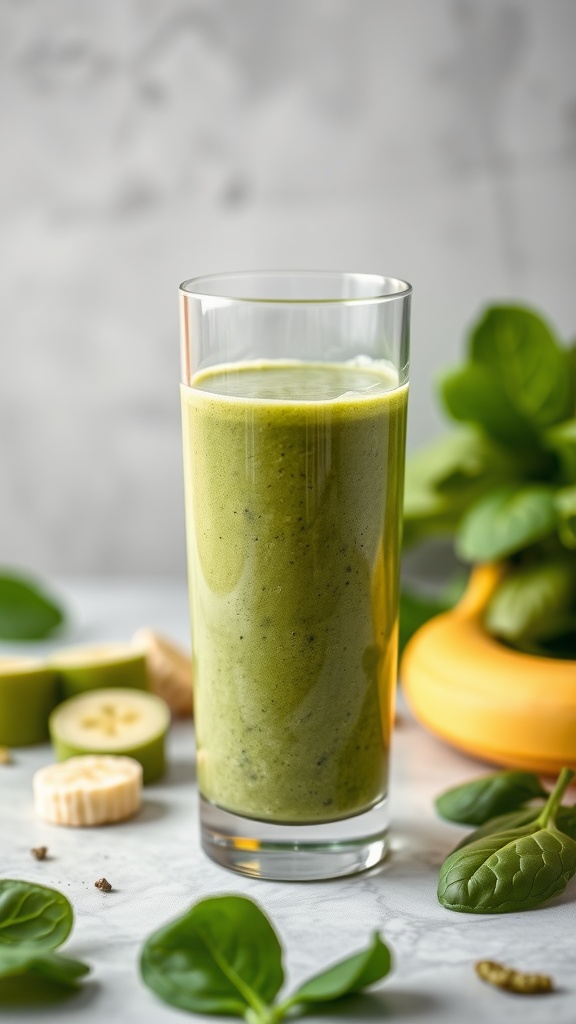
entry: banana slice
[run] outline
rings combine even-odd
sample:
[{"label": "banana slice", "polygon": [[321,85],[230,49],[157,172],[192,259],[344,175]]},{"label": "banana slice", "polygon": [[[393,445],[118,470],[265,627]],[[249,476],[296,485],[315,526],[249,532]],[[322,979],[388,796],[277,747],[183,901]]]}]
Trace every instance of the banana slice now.
[{"label": "banana slice", "polygon": [[186,717],[191,715],[193,706],[192,687],[192,665],[190,657],[164,637],[148,628],[142,628],[134,634],[132,641],[135,646],[144,650],[146,655],[151,690],[164,699],[175,717]]},{"label": "banana slice", "polygon": [[133,645],[125,643],[73,647],[57,651],[49,660],[49,664],[58,673],[61,696],[65,699],[90,690],[112,687],[123,687],[144,690],[149,690],[149,683],[145,656],[143,651],[135,649]]},{"label": "banana slice", "polygon": [[80,694],[65,701],[52,712],[49,721],[50,734],[58,762],[77,755],[88,754],[123,754],[134,758],[142,764],[144,785],[154,781],[165,772],[165,738],[170,722],[170,714],[166,703],[155,695],[131,689],[111,688]]},{"label": "banana slice", "polygon": [[48,738],[48,718],[57,701],[57,680],[55,672],[36,659],[16,657],[1,657],[0,662],[0,745],[8,747],[16,747],[45,742]]},{"label": "banana slice", "polygon": [[121,821],[135,814],[141,805],[142,765],[131,757],[87,755],[71,758],[63,763],[46,766],[35,773],[33,783],[35,810],[39,817],[51,823],[70,826],[90,826]]}]

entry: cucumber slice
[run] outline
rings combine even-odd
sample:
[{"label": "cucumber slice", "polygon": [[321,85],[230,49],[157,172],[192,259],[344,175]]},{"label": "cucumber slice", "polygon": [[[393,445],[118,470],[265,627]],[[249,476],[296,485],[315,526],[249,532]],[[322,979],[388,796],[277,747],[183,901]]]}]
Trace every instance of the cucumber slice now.
[{"label": "cucumber slice", "polygon": [[57,760],[62,761],[74,756],[86,754],[113,754],[133,757],[142,764],[144,784],[151,783],[163,775],[165,770],[165,738],[170,722],[169,709],[163,700],[153,694],[117,687],[80,694],[65,701],[52,712],[49,721],[50,734]]},{"label": "cucumber slice", "polygon": [[57,651],[49,660],[49,664],[58,674],[61,698],[65,699],[91,690],[115,687],[132,688],[142,690],[149,690],[149,680],[145,652],[137,649],[132,645],[118,643],[73,647]]},{"label": "cucumber slice", "polygon": [[49,738],[48,727],[48,718],[57,701],[57,679],[55,671],[36,659],[15,657],[1,657],[0,662],[0,746],[17,747],[45,742]]}]

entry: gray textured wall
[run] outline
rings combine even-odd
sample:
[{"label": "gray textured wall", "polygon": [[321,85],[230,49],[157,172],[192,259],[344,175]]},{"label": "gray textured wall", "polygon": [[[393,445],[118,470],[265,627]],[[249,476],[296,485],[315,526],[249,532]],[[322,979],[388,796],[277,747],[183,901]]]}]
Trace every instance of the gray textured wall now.
[{"label": "gray textured wall", "polygon": [[414,444],[441,429],[430,386],[436,369],[456,359],[466,326],[487,299],[513,297],[542,306],[565,334],[576,330],[576,60],[576,3],[572,0],[119,0],[0,0],[0,559],[53,573],[167,573],[183,571],[183,523],[178,398],[177,285],[184,277],[217,270],[291,266],[371,270],[407,277],[415,286],[410,442]]}]

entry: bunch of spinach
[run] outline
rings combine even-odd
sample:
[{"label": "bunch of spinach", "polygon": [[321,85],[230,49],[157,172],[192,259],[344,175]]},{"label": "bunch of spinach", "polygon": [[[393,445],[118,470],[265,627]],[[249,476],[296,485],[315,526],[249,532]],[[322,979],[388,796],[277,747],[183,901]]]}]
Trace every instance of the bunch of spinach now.
[{"label": "bunch of spinach", "polygon": [[48,1001],[66,996],[76,989],[79,981],[89,970],[88,966],[54,951],[67,939],[72,928],[73,916],[71,905],[64,895],[47,887],[24,881],[4,879],[0,881],[0,1005],[24,1002]]},{"label": "bunch of spinach", "polygon": [[391,971],[391,953],[376,932],[365,950],[340,962],[301,985],[293,995],[279,1003],[275,1001],[284,980],[281,944],[269,920],[255,903],[246,897],[228,895],[205,899],[197,903],[185,914],[148,938],[141,954],[141,973],[145,984],[167,1003],[198,1014],[223,1014],[240,1017],[250,1024],[274,1024],[284,1019],[292,1008],[299,1007],[301,1013],[312,1004],[317,1006],[360,991],[385,977]]},{"label": "bunch of spinach", "polygon": [[561,807],[561,802],[575,772],[565,767],[543,806],[525,806],[530,799],[546,796],[537,777],[531,773],[511,772],[496,773],[448,791],[436,800],[436,807],[442,815],[450,820],[478,824],[478,828],[461,842],[441,866],[437,898],[447,909],[472,913],[502,913],[530,909],[562,892],[576,872],[576,807]]},{"label": "bunch of spinach", "polygon": [[440,393],[446,412],[463,426],[408,459],[404,511],[404,539],[408,545],[441,533],[454,535],[456,553],[466,562],[506,561],[507,571],[486,609],[485,625],[493,635],[519,649],[550,656],[576,658],[576,346],[562,347],[547,322],[532,310],[515,306],[492,306],[484,314],[471,330],[467,361],[440,381]]}]

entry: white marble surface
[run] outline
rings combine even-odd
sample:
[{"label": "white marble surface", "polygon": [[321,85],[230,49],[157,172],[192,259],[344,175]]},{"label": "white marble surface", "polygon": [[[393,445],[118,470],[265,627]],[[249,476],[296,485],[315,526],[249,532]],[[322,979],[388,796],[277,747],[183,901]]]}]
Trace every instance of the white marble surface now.
[{"label": "white marble surface", "polygon": [[[49,746],[16,751],[14,765],[0,768],[0,871],[3,876],[36,880],[61,889],[74,904],[77,922],[64,950],[90,963],[93,971],[81,994],[57,1008],[15,1011],[1,1017],[15,1024],[43,1021],[61,1024],[167,1024],[178,1019],[195,1019],[162,1004],[140,982],[137,970],[138,952],[145,937],[201,897],[226,892],[244,893],[259,901],[272,918],[284,943],[288,985],[363,945],[374,928],[380,930],[395,952],[395,971],[373,994],[309,1019],[327,1022],[389,1019],[415,1024],[419,1022],[509,1024],[573,1024],[575,1017],[576,889],[573,882],[565,895],[530,913],[478,917],[451,913],[438,905],[435,894],[438,866],[462,832],[434,817],[431,800],[442,788],[484,771],[485,766],[457,754],[421,730],[403,710],[395,736],[392,780],[393,850],[385,867],[352,879],[316,884],[278,884],[240,878],[209,862],[199,849],[191,724],[174,727],[170,743],[170,771],[165,781],[147,789],[143,812],[132,822],[102,829],[69,830],[43,824],[34,818],[30,783],[33,770],[51,759]],[[125,638],[138,626],[148,622],[185,641],[187,630],[187,605],[184,587],[170,584],[87,584],[63,587],[78,613],[73,640]],[[531,999],[506,995],[479,982],[472,969],[477,958],[496,958],[527,969],[552,973],[559,989],[553,995]],[[50,858],[38,864],[29,853],[31,846],[48,845]],[[112,882],[115,891],[104,895],[93,884],[103,874]]]}]

